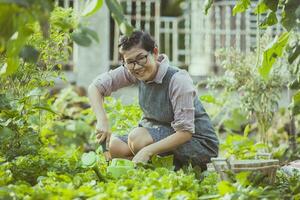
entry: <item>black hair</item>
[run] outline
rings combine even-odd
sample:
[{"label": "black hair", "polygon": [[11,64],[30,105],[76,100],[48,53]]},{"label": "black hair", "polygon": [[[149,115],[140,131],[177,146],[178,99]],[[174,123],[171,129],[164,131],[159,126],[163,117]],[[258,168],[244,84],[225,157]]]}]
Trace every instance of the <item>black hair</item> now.
[{"label": "black hair", "polygon": [[156,47],[156,45],[155,41],[149,33],[142,31],[135,31],[129,36],[121,36],[119,40],[119,44],[118,46],[120,50],[120,52],[129,50],[134,47],[140,47],[146,50],[147,51],[152,53],[154,48]]}]

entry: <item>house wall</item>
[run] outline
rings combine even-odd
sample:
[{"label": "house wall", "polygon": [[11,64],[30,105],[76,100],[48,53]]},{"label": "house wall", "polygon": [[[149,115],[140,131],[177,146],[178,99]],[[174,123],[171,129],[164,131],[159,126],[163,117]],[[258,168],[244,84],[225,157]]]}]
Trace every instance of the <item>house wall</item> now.
[{"label": "house wall", "polygon": [[[87,88],[93,79],[99,74],[105,72],[109,70],[109,43],[110,39],[109,18],[109,14],[107,6],[104,4],[100,10],[96,13],[90,17],[80,19],[84,23],[88,23],[88,27],[96,31],[99,37],[100,42],[96,43],[94,40],[92,45],[88,47],[84,47],[74,44],[74,51],[73,55],[74,61],[74,71],[76,78],[76,85],[82,87]],[[80,1],[75,1],[74,7],[77,11],[81,9],[83,5],[80,5]]]}]

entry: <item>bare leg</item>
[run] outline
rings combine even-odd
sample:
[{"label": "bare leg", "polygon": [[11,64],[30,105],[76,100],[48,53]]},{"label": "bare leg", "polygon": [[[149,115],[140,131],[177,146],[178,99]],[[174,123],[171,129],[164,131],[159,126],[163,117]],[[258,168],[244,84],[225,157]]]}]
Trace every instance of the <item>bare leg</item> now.
[{"label": "bare leg", "polygon": [[128,159],[131,158],[132,160],[133,155],[130,149],[129,148],[128,144],[124,142],[120,139],[116,137],[112,136],[111,137],[109,147],[110,155],[111,153],[112,158],[124,158]]},{"label": "bare leg", "polygon": [[154,142],[150,134],[147,129],[142,127],[138,127],[138,128],[133,129],[130,133],[128,137],[128,144],[129,148],[132,152],[134,155],[140,150],[146,146],[153,143]]}]

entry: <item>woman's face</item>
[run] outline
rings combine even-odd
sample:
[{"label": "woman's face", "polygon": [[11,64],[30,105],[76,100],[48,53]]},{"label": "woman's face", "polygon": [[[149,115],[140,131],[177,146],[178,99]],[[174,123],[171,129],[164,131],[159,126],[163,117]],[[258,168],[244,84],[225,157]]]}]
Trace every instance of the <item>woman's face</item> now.
[{"label": "woman's face", "polygon": [[156,60],[157,60],[158,52],[156,47],[152,53],[149,52],[144,49],[138,47],[134,47],[130,49],[122,52],[124,61],[124,66],[128,69],[130,73],[138,79],[142,81],[148,81],[153,80],[157,72],[157,70],[158,66]]}]

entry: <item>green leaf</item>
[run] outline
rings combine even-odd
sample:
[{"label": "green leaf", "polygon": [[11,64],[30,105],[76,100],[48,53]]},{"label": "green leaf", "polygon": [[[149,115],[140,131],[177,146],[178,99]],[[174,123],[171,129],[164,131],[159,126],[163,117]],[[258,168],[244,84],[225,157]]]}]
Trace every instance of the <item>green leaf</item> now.
[{"label": "green leaf", "polygon": [[125,19],[125,18],[123,14],[122,6],[117,2],[119,1],[113,0],[105,0],[106,4],[109,9],[111,13],[113,18],[115,19],[119,26]]},{"label": "green leaf", "polygon": [[213,0],[205,0],[204,7],[204,11],[206,16],[207,15],[209,10],[211,7],[213,3]]},{"label": "green leaf", "polygon": [[235,189],[228,181],[223,181],[219,182],[217,186],[220,194],[223,195],[228,194],[226,193],[231,193],[236,191],[236,187]]},{"label": "green leaf", "polygon": [[75,43],[76,42],[79,45],[84,46],[86,47],[91,45],[92,43],[92,39],[96,41],[97,42],[99,42],[99,38],[97,34],[95,31],[85,26],[82,26],[80,23],[78,29],[74,31],[71,35],[71,37]]},{"label": "green leaf", "polygon": [[237,4],[234,6],[233,11],[233,15],[237,15],[235,14],[246,11],[251,4],[251,1],[249,0],[239,0]]},{"label": "green leaf", "polygon": [[288,32],[284,32],[279,38],[275,38],[275,39],[267,48],[264,52],[263,55],[263,59],[262,64],[259,68],[259,72],[262,77],[266,80],[267,79],[273,65],[277,58],[281,56],[289,38],[289,34]]},{"label": "green leaf", "polygon": [[152,164],[156,167],[162,167],[166,168],[170,170],[173,170],[174,169],[173,162],[173,155],[165,156],[161,157],[161,156],[156,155],[151,158],[151,160]]},{"label": "green leaf", "polygon": [[15,16],[14,17],[13,13],[17,12],[18,8],[10,5],[1,5],[0,10],[0,27],[6,27],[4,28],[0,28],[0,39],[3,39],[4,41],[8,41],[9,38],[15,33],[16,29],[14,24]]},{"label": "green leaf", "polygon": [[267,12],[268,8],[266,4],[265,5],[265,0],[260,0],[256,7],[255,8],[254,13],[257,14],[261,14]]},{"label": "green leaf", "polygon": [[129,23],[126,19],[123,13],[123,11],[122,6],[117,2],[119,1],[113,0],[105,0],[107,6],[111,12],[111,14],[114,19],[117,23],[119,27],[121,32],[126,35],[130,35],[134,29]]},{"label": "green leaf", "polygon": [[277,10],[278,5],[279,1],[280,0],[264,0],[264,2],[267,6],[268,8],[274,12],[278,11]]},{"label": "green leaf", "polygon": [[293,115],[297,115],[300,114],[300,90],[298,90],[294,95],[292,101],[292,105],[291,103],[292,107],[292,111]]},{"label": "green leaf", "polygon": [[246,115],[242,112],[241,111],[239,108],[234,108],[231,113],[230,118],[224,120],[224,125],[226,130],[231,131],[242,131],[241,128],[241,127],[247,123],[247,119]]},{"label": "green leaf", "polygon": [[300,41],[299,41],[296,43],[295,44],[291,49],[291,53],[290,51],[288,57],[288,62],[291,64],[299,57],[300,53]]},{"label": "green leaf", "polygon": [[4,63],[1,67],[0,72],[0,76],[5,76],[7,73],[7,63]]},{"label": "green leaf", "polygon": [[15,135],[14,130],[13,132],[10,128],[4,127],[0,127],[0,138],[1,144],[0,153],[2,154],[4,152],[1,152],[3,149],[4,148],[10,148],[10,145],[8,144],[12,143],[13,139]]},{"label": "green leaf", "polygon": [[5,158],[0,156],[0,163],[2,163],[6,161],[6,159]]},{"label": "green leaf", "polygon": [[298,0],[287,0],[284,5],[283,11],[282,13],[281,24],[289,31],[295,27],[298,27],[299,29],[299,22],[296,22],[300,20],[300,5]]},{"label": "green leaf", "polygon": [[87,27],[82,27],[82,33],[86,34],[93,38],[95,41],[99,43],[99,38],[97,32]]},{"label": "green leaf", "polygon": [[25,45],[21,50],[19,56],[26,62],[32,63],[36,63],[38,60],[40,54],[38,50],[36,50],[33,46],[29,45]]},{"label": "green leaf", "polygon": [[59,113],[57,113],[50,108],[50,107],[46,105],[47,106],[34,106],[31,108],[35,109],[44,110],[52,113],[57,115]]},{"label": "green leaf", "polygon": [[20,60],[19,55],[21,50],[27,39],[32,33],[32,29],[28,27],[26,27],[26,24],[20,24],[18,28],[18,32],[15,32],[13,36],[10,38],[6,44],[7,44],[7,57],[6,64],[7,66],[2,67],[0,75],[7,76],[14,74],[18,69],[19,68]]},{"label": "green leaf", "polygon": [[202,95],[200,96],[200,100],[208,103],[216,104],[220,104],[221,103],[217,102],[216,98],[212,95],[208,95],[210,94],[206,95]]},{"label": "green leaf", "polygon": [[254,11],[255,14],[261,14],[267,12],[269,9],[273,11],[274,12],[278,11],[277,10],[279,0],[260,0],[256,7]]},{"label": "green leaf", "polygon": [[79,45],[82,46],[86,47],[91,45],[92,41],[88,35],[84,33],[77,31],[76,31],[72,33],[71,36],[72,40]]},{"label": "green leaf", "polygon": [[97,154],[94,152],[92,151],[88,153],[84,153],[81,158],[82,164],[85,167],[93,167],[95,164],[97,160]]},{"label": "green leaf", "polygon": [[266,149],[267,148],[266,144],[262,143],[257,143],[253,146],[258,150],[259,149]]},{"label": "green leaf", "polygon": [[5,94],[0,94],[0,110],[9,109],[10,107],[10,101]]},{"label": "green leaf", "polygon": [[127,35],[131,35],[132,31],[133,33],[133,28],[126,20],[124,23],[123,21],[120,25],[120,30],[122,34]]},{"label": "green leaf", "polygon": [[54,11],[51,13],[51,17],[50,20],[52,28],[56,27],[59,31],[59,29],[65,33],[69,33],[69,31],[75,28],[75,23],[74,19],[73,14],[74,11],[70,9],[66,9],[61,7],[56,7]]},{"label": "green leaf", "polygon": [[261,23],[260,26],[260,28],[268,28],[266,27],[271,26],[277,24],[278,22],[276,15],[276,13],[274,12],[270,12]]},{"label": "green leaf", "polygon": [[221,196],[217,194],[218,195],[203,195],[198,198],[198,200],[205,200],[212,199],[213,200],[222,198],[221,197]]},{"label": "green leaf", "polygon": [[300,89],[300,77],[298,77],[298,78],[289,83],[289,85],[288,85],[290,89],[291,89],[295,90]]},{"label": "green leaf", "polygon": [[14,74],[17,70],[19,66],[19,57],[17,56],[11,56],[13,57],[8,57],[7,60],[7,64],[6,62],[7,66],[5,71],[6,72],[2,75],[7,76]]},{"label": "green leaf", "polygon": [[4,39],[0,37],[0,53],[3,53],[5,49],[5,40]]},{"label": "green leaf", "polygon": [[39,96],[43,95],[43,90],[40,88],[35,88],[33,89],[26,94],[26,97],[35,96]]},{"label": "green leaf", "polygon": [[250,129],[250,124],[249,124],[245,127],[244,132],[244,137],[248,137],[249,132],[250,134],[251,127]]},{"label": "green leaf", "polygon": [[95,13],[101,8],[103,4],[103,0],[87,0],[85,4],[84,8],[82,12],[82,16],[86,17],[89,16],[93,15]]},{"label": "green leaf", "polygon": [[250,174],[250,172],[246,171],[242,172],[241,172],[237,174],[236,173],[236,178],[239,183],[244,186],[248,186],[250,183],[249,179],[248,178]]},{"label": "green leaf", "polygon": [[154,170],[155,168],[155,166],[151,164],[147,163],[140,162],[136,163],[136,167],[139,168],[149,169]]},{"label": "green leaf", "polygon": [[8,125],[12,122],[12,118],[9,118],[9,119],[3,122],[0,121],[0,125],[4,127],[10,126]]},{"label": "green leaf", "polygon": [[104,150],[100,144],[96,150],[96,153],[99,154],[105,153],[104,152]]}]

